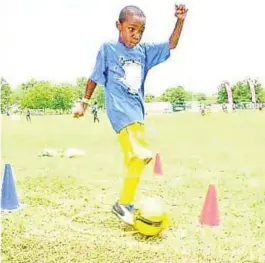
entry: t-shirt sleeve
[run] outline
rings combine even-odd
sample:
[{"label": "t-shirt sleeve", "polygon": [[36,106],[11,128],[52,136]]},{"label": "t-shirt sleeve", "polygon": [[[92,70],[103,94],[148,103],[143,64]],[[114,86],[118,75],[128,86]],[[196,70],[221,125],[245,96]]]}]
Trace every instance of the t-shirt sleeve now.
[{"label": "t-shirt sleeve", "polygon": [[106,55],[105,48],[104,43],[100,48],[97,55],[96,62],[94,69],[90,77],[91,80],[100,85],[105,86],[106,78],[106,59]]},{"label": "t-shirt sleeve", "polygon": [[146,54],[146,61],[147,69],[150,69],[155,66],[167,60],[170,56],[170,49],[169,42],[164,42],[166,43],[148,43],[144,44],[144,46]]}]

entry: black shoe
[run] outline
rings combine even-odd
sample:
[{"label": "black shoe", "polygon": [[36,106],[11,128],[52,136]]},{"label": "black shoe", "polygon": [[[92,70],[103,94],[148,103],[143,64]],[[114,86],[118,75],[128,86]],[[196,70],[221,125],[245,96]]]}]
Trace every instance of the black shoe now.
[{"label": "black shoe", "polygon": [[123,205],[116,202],[113,207],[112,210],[113,213],[124,222],[127,224],[132,225],[134,224],[134,218],[133,214],[134,210],[134,206],[132,205]]}]

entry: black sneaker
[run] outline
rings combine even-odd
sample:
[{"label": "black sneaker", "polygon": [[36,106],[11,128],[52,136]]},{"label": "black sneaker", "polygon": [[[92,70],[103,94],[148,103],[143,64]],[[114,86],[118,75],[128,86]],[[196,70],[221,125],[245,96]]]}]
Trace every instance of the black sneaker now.
[{"label": "black sneaker", "polygon": [[127,224],[132,225],[134,224],[134,218],[133,214],[134,210],[134,206],[132,205],[123,205],[116,202],[113,207],[112,210],[113,213],[124,222]]}]

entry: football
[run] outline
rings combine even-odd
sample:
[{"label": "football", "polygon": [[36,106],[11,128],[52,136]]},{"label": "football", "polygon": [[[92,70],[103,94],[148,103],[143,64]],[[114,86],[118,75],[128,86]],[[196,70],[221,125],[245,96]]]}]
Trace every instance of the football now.
[{"label": "football", "polygon": [[134,226],[137,231],[143,235],[148,236],[153,236],[158,235],[162,231],[168,227],[170,222],[169,217],[165,210],[163,203],[161,199],[156,197],[150,197],[143,199],[139,206],[139,209],[137,209],[134,215]]}]

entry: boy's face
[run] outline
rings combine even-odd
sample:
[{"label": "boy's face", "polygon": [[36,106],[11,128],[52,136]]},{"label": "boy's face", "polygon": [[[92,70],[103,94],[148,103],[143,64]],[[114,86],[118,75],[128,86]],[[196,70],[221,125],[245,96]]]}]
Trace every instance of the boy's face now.
[{"label": "boy's face", "polygon": [[145,18],[133,15],[132,16],[128,16],[125,21],[121,22],[118,21],[116,24],[120,34],[120,40],[129,48],[131,48],[138,44],[140,41],[145,28]]}]

